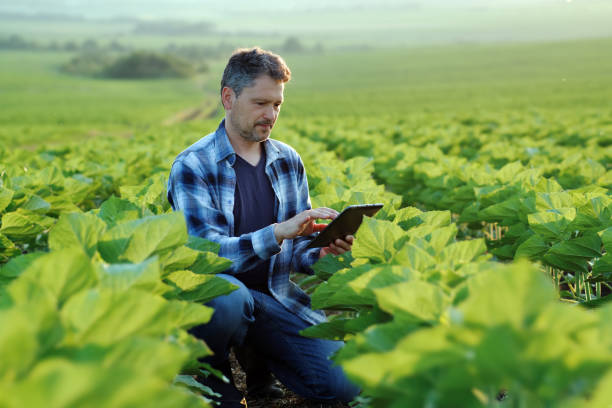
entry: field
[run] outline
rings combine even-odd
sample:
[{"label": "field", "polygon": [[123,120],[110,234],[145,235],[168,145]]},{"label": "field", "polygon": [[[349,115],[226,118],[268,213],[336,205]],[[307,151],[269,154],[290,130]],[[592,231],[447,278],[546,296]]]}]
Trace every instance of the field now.
[{"label": "field", "polygon": [[[313,205],[341,209],[350,204],[379,201],[386,205],[374,219],[365,219],[350,255],[323,258],[314,266],[317,275],[293,277],[311,293],[313,307],[330,311],[330,322],[308,329],[307,335],[347,341],[335,359],[364,390],[355,407],[605,407],[611,404],[612,370],[612,196],[612,77],[611,38],[532,43],[431,45],[426,47],[350,50],[286,56],[293,74],[274,136],[297,148],[307,168]],[[210,71],[188,80],[106,80],[65,75],[57,68],[70,57],[64,52],[0,51],[0,217],[0,407],[46,406],[51,407],[207,406],[206,391],[190,376],[207,369],[196,362],[208,349],[185,330],[209,319],[212,311],[201,304],[233,289],[213,275],[228,268],[214,244],[188,235],[181,214],[172,213],[164,195],[171,162],[181,150],[215,128],[223,113],[218,107],[218,83],[226,58],[210,61]]]}]

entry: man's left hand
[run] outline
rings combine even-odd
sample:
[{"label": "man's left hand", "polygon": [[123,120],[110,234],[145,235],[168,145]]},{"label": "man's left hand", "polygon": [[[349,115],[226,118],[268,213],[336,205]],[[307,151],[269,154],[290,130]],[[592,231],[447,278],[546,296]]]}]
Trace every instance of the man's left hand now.
[{"label": "man's left hand", "polygon": [[339,255],[351,250],[352,245],[354,241],[354,235],[348,235],[343,239],[337,239],[327,247],[321,248],[319,256],[321,258],[328,254]]}]

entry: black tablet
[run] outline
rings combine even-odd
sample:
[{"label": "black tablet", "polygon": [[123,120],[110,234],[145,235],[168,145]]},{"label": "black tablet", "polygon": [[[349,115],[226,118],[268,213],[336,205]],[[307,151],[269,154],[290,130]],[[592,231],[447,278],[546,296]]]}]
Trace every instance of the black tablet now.
[{"label": "black tablet", "polygon": [[325,247],[327,246],[338,238],[343,238],[348,235],[354,235],[357,231],[362,222],[363,216],[374,216],[383,206],[383,204],[378,203],[376,204],[352,205],[347,207],[312,240],[306,248]]}]

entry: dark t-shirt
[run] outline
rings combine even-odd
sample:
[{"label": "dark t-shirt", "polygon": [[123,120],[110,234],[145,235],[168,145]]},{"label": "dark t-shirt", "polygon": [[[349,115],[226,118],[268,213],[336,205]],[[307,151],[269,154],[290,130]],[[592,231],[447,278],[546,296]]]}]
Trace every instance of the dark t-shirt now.
[{"label": "dark t-shirt", "polygon": [[[236,184],[234,206],[233,211],[235,223],[234,233],[238,236],[255,231],[272,224],[276,222],[275,203],[275,194],[271,184],[265,172],[266,157],[264,148],[262,148],[262,155],[257,165],[253,166],[236,154],[234,168],[236,175]],[[247,287],[268,293],[267,282],[268,272],[270,261],[266,260],[252,269],[237,274],[236,277],[244,283]]]}]

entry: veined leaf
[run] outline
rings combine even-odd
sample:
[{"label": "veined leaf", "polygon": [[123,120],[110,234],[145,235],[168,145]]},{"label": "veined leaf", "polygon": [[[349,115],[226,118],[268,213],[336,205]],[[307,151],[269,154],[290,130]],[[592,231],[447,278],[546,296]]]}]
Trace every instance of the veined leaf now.
[{"label": "veined leaf", "polygon": [[29,263],[30,259],[22,259],[27,266],[18,279],[12,282],[9,288],[9,292],[17,303],[27,303],[32,301],[31,286],[38,287],[53,295],[60,306],[76,293],[93,286],[97,283],[97,277],[92,263],[88,256],[81,250],[76,248],[67,248],[38,256]]},{"label": "veined leaf", "polygon": [[440,288],[429,283],[415,280],[415,281],[404,282],[378,289],[374,289],[374,291],[378,305],[381,309],[393,315],[395,320],[400,321],[420,321],[429,322],[438,320],[445,308],[450,303],[448,298],[444,294]]},{"label": "veined leaf", "polygon": [[69,299],[62,311],[63,319],[71,330],[70,336],[67,340],[68,344],[80,344],[90,342],[105,345],[113,343],[138,333],[143,335],[158,336],[166,335],[176,328],[188,328],[208,321],[212,314],[212,309],[198,304],[173,300],[169,301],[155,295],[136,289],[130,289],[120,292],[97,289],[91,289],[86,291],[82,291]]},{"label": "veined leaf", "polygon": [[142,214],[141,209],[130,201],[112,196],[101,205],[97,215],[110,227],[123,222],[135,220],[139,218]]},{"label": "veined leaf", "polygon": [[32,238],[41,233],[50,227],[55,223],[55,219],[41,215],[21,209],[17,209],[16,211],[4,214],[2,218],[2,225],[0,228],[0,232],[10,238],[19,240]]},{"label": "veined leaf", "polygon": [[119,262],[124,261],[141,262],[155,253],[182,245],[187,242],[187,231],[183,215],[179,212],[172,213],[156,216],[151,216],[140,219],[119,224],[109,230],[102,236],[98,246],[99,252],[107,262]]},{"label": "veined leaf", "polygon": [[546,253],[550,248],[548,244],[540,235],[534,234],[520,245],[519,246],[516,251],[515,258],[518,259],[524,257],[531,259],[536,259]]},{"label": "veined leaf", "polygon": [[612,227],[608,227],[608,228],[601,232],[599,234],[601,238],[604,247],[608,252],[612,252]]},{"label": "veined leaf", "polygon": [[0,186],[0,214],[8,207],[12,200],[14,193],[12,190]]},{"label": "veined leaf", "polygon": [[91,214],[73,213],[69,214],[63,214],[53,228],[49,231],[49,247],[52,251],[64,248],[77,247],[82,249],[88,256],[92,257],[96,252],[98,240],[104,231],[106,227],[103,221]]},{"label": "veined leaf", "polygon": [[146,290],[152,293],[159,294],[169,290],[161,282],[159,263],[157,257],[152,257],[140,263],[134,264],[129,263],[104,265],[99,268],[98,271],[101,288],[107,288],[116,291],[123,291],[129,288],[138,288]]},{"label": "veined leaf", "polygon": [[364,217],[363,223],[356,234],[356,239],[352,249],[352,255],[356,258],[367,258],[375,262],[385,262],[390,260],[397,251],[396,244],[405,233],[399,226],[391,222]]},{"label": "veined leaf", "polygon": [[228,294],[238,288],[225,279],[212,275],[197,274],[187,270],[183,270],[172,272],[166,279],[182,291],[174,295],[177,299],[190,301],[204,304],[217,297]]},{"label": "veined leaf", "polygon": [[475,240],[470,240],[454,242],[443,249],[439,257],[438,257],[440,261],[455,267],[473,260],[477,257],[484,254],[487,248],[484,239],[473,239]]},{"label": "veined leaf", "polygon": [[519,329],[530,323],[544,306],[557,300],[557,296],[551,283],[537,268],[526,262],[519,262],[509,266],[500,265],[473,276],[468,282],[470,296],[462,303],[458,307],[464,321],[480,325],[510,324]]},{"label": "veined leaf", "polygon": [[573,208],[562,208],[531,214],[528,215],[528,222],[533,231],[542,236],[545,240],[552,241],[559,241],[568,233],[567,228],[576,216],[576,209],[572,207]]},{"label": "veined leaf", "polygon": [[569,240],[562,241],[552,246],[549,251],[550,254],[566,255],[586,258],[588,259],[601,256],[600,248],[601,249],[602,242],[599,236],[595,233],[588,233],[580,237]]}]

